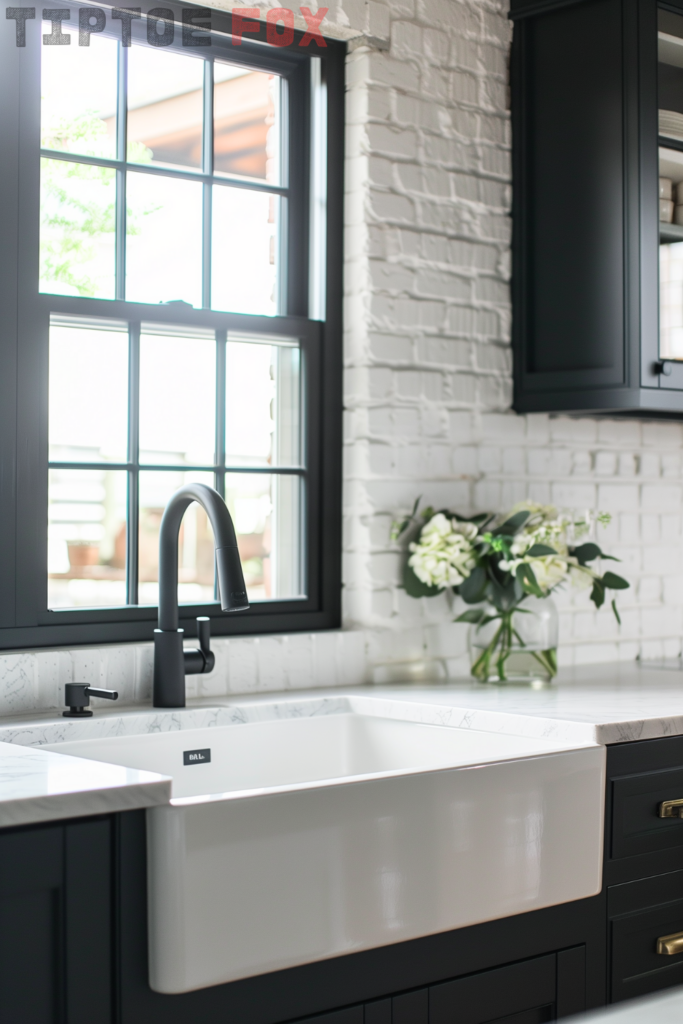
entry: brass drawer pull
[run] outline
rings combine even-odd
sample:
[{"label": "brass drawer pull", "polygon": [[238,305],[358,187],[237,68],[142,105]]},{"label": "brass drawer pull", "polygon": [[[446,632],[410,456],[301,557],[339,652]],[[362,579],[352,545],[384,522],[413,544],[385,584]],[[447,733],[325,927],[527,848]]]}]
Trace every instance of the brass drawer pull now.
[{"label": "brass drawer pull", "polygon": [[659,818],[683,818],[683,799],[677,799],[675,800],[667,800],[660,803],[659,808]]},{"label": "brass drawer pull", "polygon": [[658,938],[656,952],[661,955],[675,955],[683,952],[683,932],[678,932]]}]

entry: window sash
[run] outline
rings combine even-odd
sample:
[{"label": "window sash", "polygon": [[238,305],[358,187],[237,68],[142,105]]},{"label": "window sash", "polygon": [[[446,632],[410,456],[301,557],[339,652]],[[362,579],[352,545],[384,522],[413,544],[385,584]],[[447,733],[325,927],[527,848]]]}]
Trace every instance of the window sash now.
[{"label": "window sash", "polygon": [[[265,601],[240,616],[216,615],[211,626],[217,635],[332,628],[339,625],[341,574],[341,240],[342,236],[344,45],[329,40],[325,50],[297,54],[298,32],[291,52],[265,53],[277,73],[287,73],[299,90],[300,109],[309,110],[308,73],[298,74],[311,56],[320,62],[329,130],[325,158],[328,203],[324,212],[324,250],[316,254],[325,266],[324,300],[326,320],[309,320],[308,287],[308,231],[289,233],[286,315],[271,317],[217,311],[43,294],[38,293],[40,110],[40,21],[27,22],[26,49],[15,47],[14,24],[8,20],[5,35],[0,34],[0,128],[5,144],[0,151],[0,175],[7,211],[0,224],[0,252],[5,254],[0,279],[0,307],[3,311],[3,331],[0,337],[0,572],[0,648],[150,640],[157,611],[149,606],[48,612],[46,608],[48,446],[47,442],[48,337],[50,314],[198,326],[244,334],[278,334],[299,338],[307,377],[302,387],[308,504],[303,530],[307,555],[305,599]],[[306,224],[309,210],[307,143],[294,126],[289,148],[299,155],[299,181],[306,187],[290,189],[290,224]],[[256,61],[263,70],[263,42],[244,38],[241,50],[229,51],[230,61]],[[197,614],[212,614],[216,605],[182,606],[181,625],[188,626]],[[230,33],[230,15],[214,10],[211,15],[216,32]]]},{"label": "window sash", "polygon": [[[305,436],[300,436],[298,442],[301,457],[298,463],[253,465],[236,463],[230,464],[226,457],[226,419],[227,397],[226,356],[229,342],[261,343],[271,345],[293,345],[303,354],[299,338],[270,332],[266,335],[229,332],[223,327],[202,332],[207,340],[212,336],[215,347],[216,403],[214,421],[214,457],[212,461],[193,464],[172,462],[157,463],[142,459],[140,449],[140,339],[142,334],[153,333],[169,337],[182,330],[181,324],[169,324],[164,335],[164,325],[137,320],[127,324],[128,352],[128,451],[126,460],[76,460],[49,458],[47,470],[78,471],[121,471],[127,473],[127,509],[126,606],[139,606],[139,577],[140,473],[211,473],[214,486],[224,499],[230,475],[285,477],[297,477],[301,484],[302,517],[297,521],[299,566],[298,575],[303,585],[306,578],[306,552],[301,527],[305,513],[308,478]],[[69,326],[98,329],[112,323],[112,319],[100,321],[95,318],[61,317],[51,316],[50,327]],[[305,379],[305,363],[303,359],[298,381],[297,410],[302,410],[305,403],[303,383]],[[300,415],[299,435],[305,435],[306,416]],[[280,600],[301,600],[305,590],[304,584],[301,596],[291,596]],[[186,321],[188,335],[197,326]],[[59,607],[49,609],[60,613],[73,610]],[[122,325],[115,321],[120,334]]]}]

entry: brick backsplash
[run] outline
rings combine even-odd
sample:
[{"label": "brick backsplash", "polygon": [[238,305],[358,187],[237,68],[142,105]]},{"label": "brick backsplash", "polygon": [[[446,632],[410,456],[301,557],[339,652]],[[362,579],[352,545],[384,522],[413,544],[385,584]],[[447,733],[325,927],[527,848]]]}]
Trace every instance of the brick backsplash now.
[{"label": "brick backsplash", "polygon": [[349,55],[348,90],[346,252],[345,623],[367,631],[370,661],[410,660],[443,652],[455,670],[466,671],[465,627],[448,627],[454,612],[446,598],[412,601],[398,587],[399,555],[389,539],[390,520],[422,493],[425,503],[468,511],[504,510],[525,497],[583,511],[588,508],[611,512],[614,521],[600,536],[633,586],[619,597],[623,624],[620,631],[609,610],[595,612],[586,593],[560,593],[562,664],[679,655],[683,623],[681,423],[518,415],[511,411],[510,293],[510,122],[505,100],[510,31],[506,5],[484,0],[405,0],[389,4],[391,46],[384,52],[361,43]]},{"label": "brick backsplash", "polygon": [[[525,497],[579,510],[590,508],[611,512],[614,521],[600,536],[633,586],[618,597],[623,624],[620,631],[609,611],[595,612],[585,593],[560,593],[561,663],[570,664],[680,655],[683,628],[682,517],[682,423],[518,415],[511,411],[510,296],[510,124],[506,101],[510,28],[506,4],[487,0],[344,0],[331,4],[323,25],[333,35],[351,40],[348,61],[345,267],[344,630],[329,633],[216,640],[217,667],[209,677],[188,677],[188,695],[218,696],[390,678],[392,663],[447,665],[451,672],[467,672],[465,627],[452,625],[453,605],[446,597],[414,602],[398,586],[400,554],[389,538],[391,520],[421,493],[426,503],[468,511],[503,510]],[[151,645],[0,655],[0,714],[15,714],[60,708],[64,682],[81,679],[119,688],[126,702],[148,701],[151,693]]]}]

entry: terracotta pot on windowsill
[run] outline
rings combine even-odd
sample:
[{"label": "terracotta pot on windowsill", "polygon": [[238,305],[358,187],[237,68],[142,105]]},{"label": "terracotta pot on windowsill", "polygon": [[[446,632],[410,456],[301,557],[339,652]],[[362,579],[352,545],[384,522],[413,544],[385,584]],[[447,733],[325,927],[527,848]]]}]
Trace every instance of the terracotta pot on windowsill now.
[{"label": "terracotta pot on windowsill", "polygon": [[70,566],[73,568],[79,568],[85,566],[97,565],[99,561],[99,546],[88,542],[68,541],[67,546]]}]

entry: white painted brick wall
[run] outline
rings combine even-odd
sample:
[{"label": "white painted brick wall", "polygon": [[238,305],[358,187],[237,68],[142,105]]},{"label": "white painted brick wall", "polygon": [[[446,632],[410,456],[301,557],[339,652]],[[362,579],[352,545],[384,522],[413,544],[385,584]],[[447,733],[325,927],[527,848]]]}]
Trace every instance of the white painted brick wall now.
[{"label": "white painted brick wall", "polygon": [[345,625],[368,630],[370,655],[375,662],[415,659],[442,654],[464,670],[464,627],[447,627],[454,614],[446,598],[411,602],[398,587],[399,555],[389,540],[389,521],[422,493],[425,502],[466,511],[503,510],[525,497],[580,510],[592,507],[613,513],[613,524],[600,535],[609,551],[619,557],[633,589],[619,596],[623,625],[620,632],[609,611],[595,612],[585,593],[561,593],[561,660],[564,664],[680,654],[683,621],[681,424],[518,415],[511,412],[510,298],[510,124],[506,108],[506,67],[510,35],[506,4],[490,0],[409,0],[390,5],[390,46],[387,52],[359,43],[349,57],[349,123],[347,131],[345,533]]},{"label": "white painted brick wall", "polygon": [[[217,665],[210,677],[188,677],[188,694],[221,697],[232,693],[342,684],[391,675],[391,663],[443,659],[453,671],[467,672],[464,626],[452,626],[453,610],[446,596],[414,602],[398,587],[399,553],[389,539],[391,520],[421,493],[425,502],[464,511],[504,510],[524,497],[577,509],[598,508],[615,516],[602,538],[609,551],[618,556],[633,587],[619,598],[623,624],[620,632],[609,611],[595,612],[585,593],[560,594],[561,660],[564,664],[679,655],[683,622],[682,452],[683,424],[516,415],[511,412],[510,299],[510,125],[505,103],[510,28],[505,4],[496,0],[337,0],[323,22],[327,33],[351,40],[347,79],[344,532],[344,631],[216,641]],[[126,702],[149,700],[151,689],[150,645],[0,655],[0,715],[60,708],[64,683],[76,679],[117,687]]]}]

